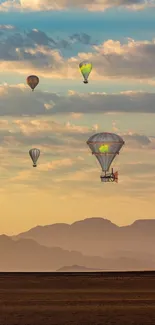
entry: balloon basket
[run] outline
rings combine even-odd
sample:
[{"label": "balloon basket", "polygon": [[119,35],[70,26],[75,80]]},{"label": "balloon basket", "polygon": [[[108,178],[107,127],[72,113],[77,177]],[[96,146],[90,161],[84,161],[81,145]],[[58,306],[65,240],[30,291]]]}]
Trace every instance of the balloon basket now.
[{"label": "balloon basket", "polygon": [[102,176],[101,174],[100,179],[101,177],[101,182],[116,182],[119,180],[117,179],[112,175],[106,176]]},{"label": "balloon basket", "polygon": [[35,165],[34,163],[33,167],[37,167],[36,163]]}]

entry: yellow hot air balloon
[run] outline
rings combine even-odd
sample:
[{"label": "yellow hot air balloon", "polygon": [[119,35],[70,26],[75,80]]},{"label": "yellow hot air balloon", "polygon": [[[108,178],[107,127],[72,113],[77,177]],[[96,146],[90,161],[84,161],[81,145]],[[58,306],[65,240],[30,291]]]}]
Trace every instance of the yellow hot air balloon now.
[{"label": "yellow hot air balloon", "polygon": [[84,78],[84,81],[83,81],[86,85],[88,82],[88,78],[90,73],[92,69],[92,63],[91,63],[87,61],[84,61],[80,63],[79,66],[81,72]]},{"label": "yellow hot air balloon", "polygon": [[33,92],[34,90],[35,89],[39,82],[39,78],[37,76],[33,75],[32,75],[28,77],[27,78],[27,83],[32,90]]}]

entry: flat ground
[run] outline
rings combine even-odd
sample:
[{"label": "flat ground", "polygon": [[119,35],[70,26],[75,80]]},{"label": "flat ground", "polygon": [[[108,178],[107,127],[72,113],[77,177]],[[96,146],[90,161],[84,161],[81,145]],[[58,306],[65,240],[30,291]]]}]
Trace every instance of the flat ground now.
[{"label": "flat ground", "polygon": [[0,325],[76,325],[133,325],[155,325],[155,272],[145,272],[125,273],[120,273],[27,273],[0,273]]}]

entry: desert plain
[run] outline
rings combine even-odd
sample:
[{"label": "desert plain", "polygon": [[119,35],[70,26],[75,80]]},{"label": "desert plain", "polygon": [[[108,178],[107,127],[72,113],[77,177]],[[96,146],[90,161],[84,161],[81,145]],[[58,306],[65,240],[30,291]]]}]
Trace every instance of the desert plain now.
[{"label": "desert plain", "polygon": [[0,325],[81,325],[155,325],[155,272],[97,272],[93,273],[0,273]]}]

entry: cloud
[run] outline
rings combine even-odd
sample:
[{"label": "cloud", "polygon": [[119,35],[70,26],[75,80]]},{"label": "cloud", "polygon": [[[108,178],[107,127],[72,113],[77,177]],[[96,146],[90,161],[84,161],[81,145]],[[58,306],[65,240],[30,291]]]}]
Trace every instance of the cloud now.
[{"label": "cloud", "polygon": [[[66,192],[71,193],[73,186],[78,195],[79,191],[79,187],[82,181],[82,190],[92,195],[95,191],[96,195],[100,195],[101,186],[100,177],[101,169],[95,157],[93,157],[86,143],[89,136],[95,132],[95,126],[88,126],[76,125],[69,123],[60,123],[45,118],[41,120],[37,119],[24,118],[16,119],[1,120],[0,139],[0,158],[1,162],[0,171],[3,177],[1,177],[1,186],[5,187],[9,185],[9,189],[14,188],[15,193],[21,185],[25,190],[29,189],[48,189],[56,187],[59,193],[65,183]],[[138,134],[130,131],[126,133],[121,133],[118,129],[118,133],[122,136],[125,142],[125,145],[119,156],[114,163],[114,169],[116,164],[120,174],[119,191],[123,191],[122,196],[127,194],[131,195],[131,189],[138,191],[134,195],[142,195],[147,188],[149,194],[153,185],[153,179],[151,176],[154,169],[154,153],[155,139],[142,134]],[[38,162],[38,167],[35,171],[32,167],[32,163],[28,154],[28,151],[35,143],[41,151],[41,155]],[[107,186],[106,193],[115,193],[114,187]],[[96,132],[102,132],[99,128]],[[145,154],[147,149],[147,157]]]},{"label": "cloud", "polygon": [[3,116],[11,115],[12,116],[33,116],[38,115],[53,116],[57,114],[90,114],[94,113],[94,106],[96,113],[117,112],[135,112],[144,113],[148,112],[153,113],[155,112],[154,102],[155,98],[155,94],[139,92],[134,93],[130,92],[124,92],[116,94],[94,93],[82,94],[73,92],[68,95],[64,96],[56,93],[42,92],[37,90],[34,94],[30,96],[30,91],[26,85],[22,84],[21,85],[11,86],[6,85],[4,86],[0,86],[0,115]]},{"label": "cloud", "polygon": [[93,45],[94,43],[89,35],[85,33],[79,33],[68,36],[66,39],[61,39],[57,37],[54,39],[46,34],[46,33],[42,31],[37,29],[33,29],[24,31],[16,29],[13,25],[0,25],[0,38],[1,42],[0,49],[0,60],[8,61],[13,63],[21,61],[28,61],[30,65],[36,63],[34,62],[31,63],[31,60],[38,59],[37,65],[43,64],[44,66],[44,61],[50,60],[52,53],[54,56],[55,51],[51,52],[48,56],[48,50],[62,50],[62,52],[67,49],[68,50],[72,50],[72,47],[77,44]]},{"label": "cloud", "polygon": [[80,181],[85,182],[92,183],[92,179],[94,183],[95,178],[95,176],[97,181],[97,177],[96,177],[99,172],[99,169],[97,168],[87,167],[82,170],[78,170],[73,173],[74,172],[69,173],[66,175],[56,176],[55,182],[61,183],[62,182],[82,182]]},{"label": "cloud", "polygon": [[151,141],[147,136],[134,133],[129,132],[128,134],[123,135],[124,140],[125,140],[128,145],[128,146],[132,147],[133,145],[137,144],[138,149],[141,145],[142,147],[151,145],[152,142]]},{"label": "cloud", "polygon": [[33,136],[33,134],[39,135],[42,131],[44,135],[53,133],[56,134],[67,134],[69,133],[73,134],[82,133],[84,134],[90,132],[95,127],[90,128],[87,126],[74,125],[69,122],[62,124],[53,121],[43,120],[39,120],[35,119],[35,120],[28,121],[20,120],[14,120],[13,123],[17,126],[19,127],[20,131],[22,131],[22,133],[26,135],[28,134],[32,136]]},{"label": "cloud", "polygon": [[94,114],[94,108],[96,114],[101,114],[113,112],[147,113],[155,113],[155,93],[135,92],[130,91],[124,92],[107,94],[105,93],[86,93],[84,94],[73,91],[71,91],[66,95],[37,90],[32,95],[30,90],[26,84],[14,85],[0,85],[0,116],[37,116],[35,115],[53,116],[61,114]]},{"label": "cloud", "polygon": [[[40,120],[36,119],[31,120],[31,119],[26,120],[22,119],[18,120],[13,120],[13,118],[9,124],[5,120],[1,123],[0,140],[0,148],[4,148],[7,150],[9,149],[13,153],[17,155],[24,152],[24,151],[28,152],[28,148],[38,146],[41,150],[44,155],[48,157],[48,152],[53,157],[62,155],[67,154],[65,155],[73,156],[78,153],[82,152],[84,155],[91,156],[91,153],[88,149],[86,142],[91,135],[96,132],[102,132],[102,130],[96,125],[89,126],[77,125],[72,124],[69,122],[63,124],[50,120],[44,119]],[[125,142],[124,150],[128,152],[129,148],[133,153],[134,149],[136,153],[141,150],[154,151],[155,145],[155,139],[152,137],[148,137],[143,134],[137,134],[133,132],[124,133],[119,130],[116,132],[120,134]],[[81,155],[81,160],[83,159]]]},{"label": "cloud", "polygon": [[0,30],[14,30],[15,28],[15,26],[9,25],[0,25]]},{"label": "cloud", "polygon": [[[31,70],[36,74],[43,78],[70,79],[81,79],[82,77],[78,68],[80,62],[84,60],[92,61],[93,67],[90,77],[90,83],[91,80],[122,79],[134,79],[140,81],[146,80],[147,82],[151,82],[151,77],[153,80],[155,73],[155,67],[154,63],[155,51],[155,40],[149,41],[135,41],[132,39],[128,39],[126,43],[121,43],[120,41],[108,40],[101,44],[92,46],[92,52],[84,53],[78,53],[78,55],[74,57],[65,58],[60,51],[60,43],[50,38],[43,32],[33,30],[23,37],[20,33],[16,33],[10,36],[1,42],[0,49],[0,65],[1,71],[11,72],[28,75]],[[68,45],[70,44],[68,40]]]},{"label": "cloud", "polygon": [[34,29],[29,32],[28,32],[26,36],[34,42],[35,42],[35,44],[41,45],[45,45],[45,46],[49,44],[50,46],[50,44],[54,46],[57,44],[52,38],[47,36],[45,32],[41,31],[38,30],[38,29]]},{"label": "cloud", "polygon": [[66,169],[66,167],[70,169],[73,165],[81,162],[81,159],[83,162],[83,158],[82,160],[81,157],[77,157],[76,159],[66,158],[61,159],[57,160],[54,160],[50,162],[44,164],[40,164],[38,168],[38,170],[43,171],[53,170],[57,169],[61,169],[65,167]]},{"label": "cloud", "polygon": [[72,43],[76,43],[77,42],[81,43],[85,45],[94,45],[94,42],[92,42],[91,36],[85,33],[75,33],[73,34],[69,37]]},{"label": "cloud", "polygon": [[84,115],[81,113],[71,113],[71,117],[74,119],[79,119]]},{"label": "cloud", "polygon": [[[15,177],[11,177],[10,180],[10,182],[23,181],[28,180],[32,175],[32,171],[26,170],[22,171],[19,171],[17,175]],[[34,175],[32,176],[34,177]],[[34,178],[32,179],[34,180]]]},{"label": "cloud", "polygon": [[0,10],[3,11],[7,11],[12,10],[16,11],[20,10],[31,11],[46,11],[59,10],[63,10],[67,8],[83,8],[92,11],[103,11],[107,9],[107,8],[116,7],[125,7],[134,10],[141,10],[148,6],[153,8],[154,4],[154,0],[111,0],[110,2],[107,0],[57,0],[53,2],[54,1],[48,0],[32,0],[34,1],[28,0],[3,0],[1,4],[0,5]]},{"label": "cloud", "polygon": [[122,77],[126,76],[132,78],[145,78],[154,77],[155,72],[153,63],[155,54],[155,40],[149,41],[135,41],[129,38],[127,44],[122,44],[118,41],[109,40],[98,46],[94,46],[97,52],[92,54],[92,59],[97,73],[102,75],[102,72],[106,76],[117,78],[115,77]]},{"label": "cloud", "polygon": [[126,163],[121,166],[121,174],[128,175],[130,175],[138,176],[138,180],[140,175],[144,178],[144,176],[148,178],[148,174],[152,175],[153,172],[154,174],[155,164],[151,163],[146,163],[141,161],[141,162],[136,161],[135,163]]}]

